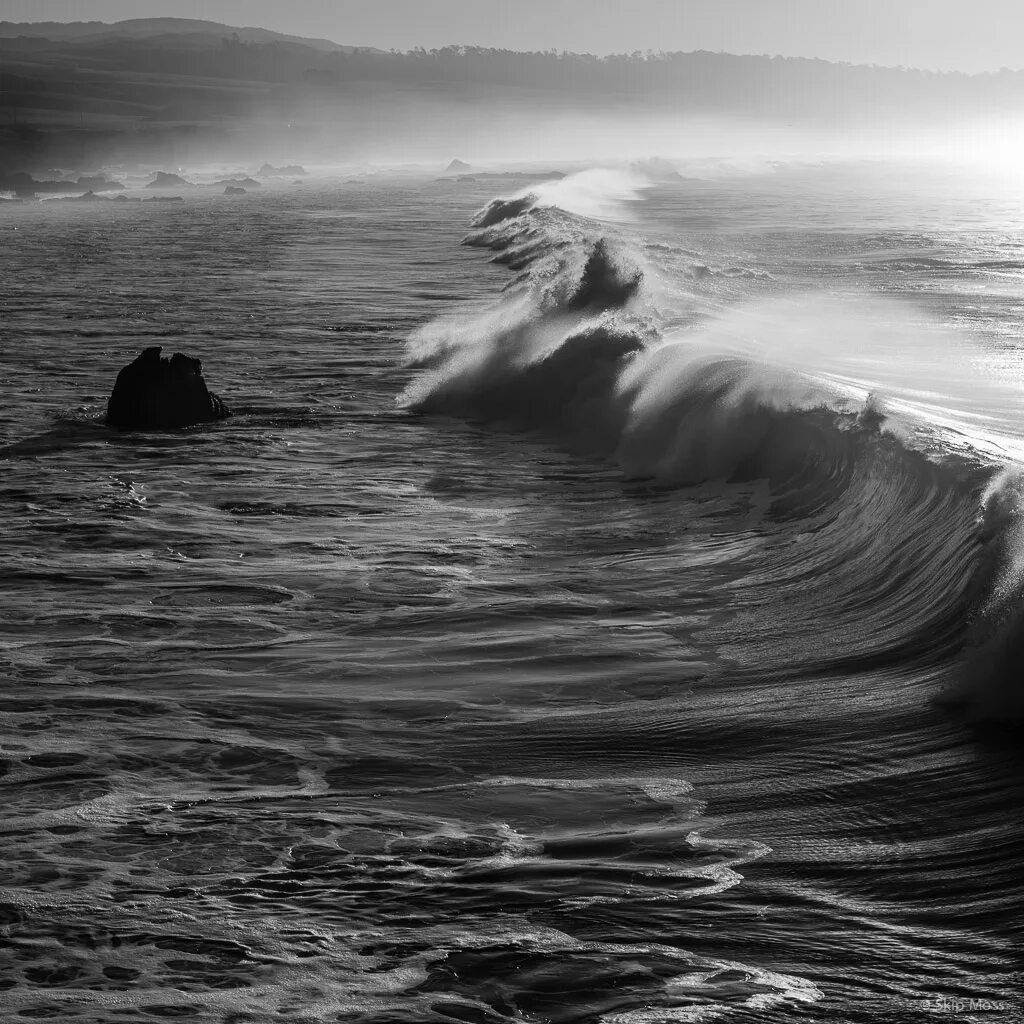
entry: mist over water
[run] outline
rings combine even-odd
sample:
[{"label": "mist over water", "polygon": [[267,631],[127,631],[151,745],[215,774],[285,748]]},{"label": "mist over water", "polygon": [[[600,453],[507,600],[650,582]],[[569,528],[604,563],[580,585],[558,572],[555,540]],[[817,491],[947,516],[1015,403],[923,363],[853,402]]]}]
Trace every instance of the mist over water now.
[{"label": "mist over water", "polygon": [[[0,333],[8,397],[0,416],[0,553],[8,570],[0,623],[4,845],[0,999],[19,1019],[396,1022],[929,1021],[951,1000],[979,1000],[1009,1020],[1019,1012],[1021,627],[1020,347],[1024,212],[1015,185],[935,166],[724,153],[678,158],[669,143],[553,180],[392,172],[268,184],[238,199],[195,189],[179,204],[13,204],[0,208],[0,274],[10,281]],[[169,434],[115,433],[101,419],[115,371],[149,343],[197,355],[236,415],[222,423]]]}]

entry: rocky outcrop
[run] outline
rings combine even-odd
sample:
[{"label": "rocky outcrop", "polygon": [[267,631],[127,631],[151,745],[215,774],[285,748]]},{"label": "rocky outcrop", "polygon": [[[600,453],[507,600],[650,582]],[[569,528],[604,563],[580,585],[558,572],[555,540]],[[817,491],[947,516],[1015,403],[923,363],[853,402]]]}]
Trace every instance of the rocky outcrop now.
[{"label": "rocky outcrop", "polygon": [[474,170],[469,164],[459,159],[453,159],[446,168],[445,174],[463,174]]},{"label": "rocky outcrop", "polygon": [[170,358],[161,358],[161,346],[146,348],[135,360],[120,371],[108,403],[107,422],[118,429],[131,430],[162,430],[179,428],[226,418],[230,413],[223,401],[208,389],[202,374],[201,360],[176,353]]},{"label": "rocky outcrop", "polygon": [[154,189],[173,188],[184,186],[191,184],[178,175],[173,173],[163,172],[157,172],[154,180],[145,187]]},{"label": "rocky outcrop", "polygon": [[224,195],[242,195],[246,194],[246,188],[234,186],[232,185],[225,186]]}]

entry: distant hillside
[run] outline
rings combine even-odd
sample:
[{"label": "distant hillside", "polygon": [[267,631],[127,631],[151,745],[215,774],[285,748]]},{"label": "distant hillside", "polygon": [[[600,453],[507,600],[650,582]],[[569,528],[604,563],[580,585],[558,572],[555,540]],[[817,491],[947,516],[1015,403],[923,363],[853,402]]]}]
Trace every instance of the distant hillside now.
[{"label": "distant hillside", "polygon": [[354,48],[323,39],[313,39],[283,34],[259,28],[247,27],[234,27],[204,20],[173,18],[150,18],[146,19],[130,19],[111,24],[100,22],[82,22],[62,23],[50,22],[30,23],[0,22],[0,39],[21,37],[40,38],[57,41],[73,41],[89,39],[140,39],[158,36],[203,36],[216,40],[237,38],[241,42],[263,44],[275,42],[296,43],[321,52],[349,52]]},{"label": "distant hillside", "polygon": [[627,126],[639,118],[728,120],[746,130],[752,122],[838,131],[876,130],[881,124],[897,138],[907,127],[945,129],[961,120],[1024,113],[1024,73],[1007,71],[977,76],[831,63],[821,60],[697,52],[599,56],[553,52],[533,53],[460,46],[398,54],[201,21],[169,18],[103,23],[0,24],[0,171],[69,165],[84,171],[106,162],[187,161],[192,153],[287,163],[342,157],[364,158],[386,147],[389,154],[412,153],[413,144],[468,154],[467,139],[511,141],[513,128],[532,149],[543,132],[561,142],[567,126],[588,122],[599,139],[617,117]]}]

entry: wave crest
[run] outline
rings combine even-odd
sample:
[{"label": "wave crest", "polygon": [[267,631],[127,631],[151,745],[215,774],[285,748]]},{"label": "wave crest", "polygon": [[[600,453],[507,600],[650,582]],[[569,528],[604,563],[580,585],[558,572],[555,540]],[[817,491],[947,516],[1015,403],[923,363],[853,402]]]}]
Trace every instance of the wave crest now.
[{"label": "wave crest", "polygon": [[[830,322],[840,338],[856,337],[857,326],[827,302],[810,314],[793,298],[752,312],[743,310],[667,339],[660,337],[644,286],[644,256],[607,226],[585,220],[532,193],[490,203],[478,216],[467,244],[491,247],[518,274],[500,299],[487,310],[447,317],[418,331],[408,342],[408,363],[422,371],[399,398],[409,410],[458,416],[552,436],[571,449],[613,460],[628,477],[674,487],[716,481],[768,481],[769,512],[776,524],[801,519],[805,545],[773,569],[775,591],[793,585],[791,601],[809,616],[828,604],[831,624],[843,633],[835,665],[961,664],[960,681],[944,698],[967,706],[980,718],[1024,716],[1024,474],[1002,474],[987,457],[938,451],[933,433],[922,443],[879,395],[845,378],[822,352],[820,373],[811,369],[817,338],[827,338]],[[888,325],[870,343],[900,349],[902,324]],[[911,403],[900,401],[901,415],[915,413]]]}]

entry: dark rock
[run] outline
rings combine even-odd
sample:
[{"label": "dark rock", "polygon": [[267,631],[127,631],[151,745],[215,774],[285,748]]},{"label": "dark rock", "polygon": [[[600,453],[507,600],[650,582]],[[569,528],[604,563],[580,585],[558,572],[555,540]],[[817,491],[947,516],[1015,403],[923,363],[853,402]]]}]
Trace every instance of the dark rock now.
[{"label": "dark rock", "polygon": [[146,188],[170,188],[184,186],[191,184],[177,174],[163,172],[157,172],[155,180],[149,183]]},{"label": "dark rock", "polygon": [[208,389],[202,374],[202,365],[200,360],[177,353],[170,358],[161,358],[161,346],[146,348],[138,357],[119,372],[107,409],[107,422],[118,429],[155,430],[179,428],[226,418],[230,413],[222,400]]},{"label": "dark rock", "polygon": [[246,189],[242,187],[238,187],[231,185],[225,186],[224,195],[242,195],[246,194]]},{"label": "dark rock", "polygon": [[153,196],[151,197],[146,197],[143,202],[154,203],[184,202],[183,197],[179,196]]},{"label": "dark rock", "polygon": [[446,173],[451,174],[459,174],[472,171],[473,169],[470,165],[458,159],[453,159],[446,169]]}]

